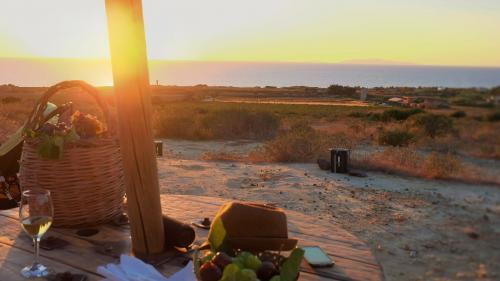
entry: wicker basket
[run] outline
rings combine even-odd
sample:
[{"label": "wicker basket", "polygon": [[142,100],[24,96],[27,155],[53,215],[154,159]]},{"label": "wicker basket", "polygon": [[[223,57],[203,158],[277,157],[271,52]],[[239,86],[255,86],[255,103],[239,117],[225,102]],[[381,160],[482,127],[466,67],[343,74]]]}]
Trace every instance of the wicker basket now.
[{"label": "wicker basket", "polygon": [[108,222],[122,213],[122,207],[124,192],[124,186],[123,171],[119,144],[113,129],[113,124],[110,120],[107,106],[101,99],[97,90],[83,81],[64,81],[48,89],[39,100],[31,114],[26,128],[35,130],[41,126],[45,121],[43,114],[49,98],[61,90],[69,88],[78,87],[95,98],[104,115],[107,125],[107,131],[103,136],[89,142],[81,141],[65,145],[62,158],[58,160],[46,159],[41,158],[37,152],[37,141],[33,139],[26,139],[23,145],[20,167],[20,183],[23,190],[38,188],[44,188],[51,191],[54,207],[54,227],[78,227],[94,225]]}]

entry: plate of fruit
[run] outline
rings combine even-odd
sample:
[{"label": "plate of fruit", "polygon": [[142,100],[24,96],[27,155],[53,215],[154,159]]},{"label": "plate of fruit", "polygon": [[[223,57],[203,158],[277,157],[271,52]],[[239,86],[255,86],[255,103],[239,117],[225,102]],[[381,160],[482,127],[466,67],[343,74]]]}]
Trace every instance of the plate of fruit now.
[{"label": "plate of fruit", "polygon": [[290,252],[289,257],[285,257],[278,253],[267,251],[256,253],[252,253],[245,251],[237,252],[231,255],[224,252],[202,251],[196,251],[193,257],[195,275],[199,281],[293,281],[298,280],[299,274],[299,267],[304,255],[304,251],[300,248],[296,248]]}]

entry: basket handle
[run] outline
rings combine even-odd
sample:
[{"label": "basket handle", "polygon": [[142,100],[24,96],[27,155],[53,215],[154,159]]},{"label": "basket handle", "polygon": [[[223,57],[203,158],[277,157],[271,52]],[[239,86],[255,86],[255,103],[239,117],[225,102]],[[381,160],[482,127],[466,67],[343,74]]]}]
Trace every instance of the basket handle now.
[{"label": "basket handle", "polygon": [[113,126],[112,120],[110,120],[109,109],[106,102],[102,99],[97,89],[91,85],[83,81],[79,80],[71,80],[67,81],[64,81],[50,87],[41,97],[37,102],[34,108],[29,117],[26,127],[27,128],[34,130],[40,127],[45,123],[46,119],[43,114],[47,107],[47,104],[50,98],[60,91],[65,89],[72,88],[79,88],[86,93],[90,95],[95,99],[103,114],[106,123],[106,127],[108,132],[113,131],[114,127]]}]

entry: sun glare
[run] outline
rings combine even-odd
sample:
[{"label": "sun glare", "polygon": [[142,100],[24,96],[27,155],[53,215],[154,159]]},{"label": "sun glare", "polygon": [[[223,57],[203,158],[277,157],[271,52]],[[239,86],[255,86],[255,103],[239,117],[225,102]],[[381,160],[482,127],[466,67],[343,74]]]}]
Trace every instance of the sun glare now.
[{"label": "sun glare", "polygon": [[[313,5],[307,0],[245,1],[216,0],[212,1],[169,1],[143,0],[149,59],[229,61],[268,61],[341,62],[347,60],[375,59],[433,65],[469,65],[500,66],[500,38],[499,34],[500,19],[497,15],[500,5],[499,1],[461,1],[443,0],[431,3],[411,1],[345,1],[316,0]],[[109,58],[104,1],[72,1],[50,0],[46,1],[3,1],[0,13],[0,57],[60,57],[83,58]]]}]

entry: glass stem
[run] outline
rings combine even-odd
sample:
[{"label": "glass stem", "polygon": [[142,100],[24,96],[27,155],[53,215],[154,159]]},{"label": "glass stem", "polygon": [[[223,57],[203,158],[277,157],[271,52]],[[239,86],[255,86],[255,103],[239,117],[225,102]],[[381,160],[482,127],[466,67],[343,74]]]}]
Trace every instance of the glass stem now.
[{"label": "glass stem", "polygon": [[39,262],[39,246],[40,238],[36,237],[33,238],[33,239],[35,250],[34,256],[34,260],[33,265],[37,265]]}]

